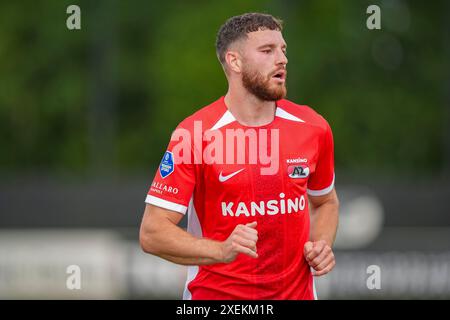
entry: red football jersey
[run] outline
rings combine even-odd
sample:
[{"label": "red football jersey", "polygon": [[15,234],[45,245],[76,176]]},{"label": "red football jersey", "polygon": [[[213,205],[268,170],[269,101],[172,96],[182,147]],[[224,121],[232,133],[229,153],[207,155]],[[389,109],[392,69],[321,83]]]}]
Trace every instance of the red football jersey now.
[{"label": "red football jersey", "polygon": [[[198,237],[203,237],[220,241],[226,240],[236,225],[257,221],[258,239],[257,245],[258,259],[239,254],[234,262],[189,267],[183,299],[316,299],[312,274],[303,254],[304,243],[309,240],[310,226],[308,195],[317,196],[331,192],[334,185],[334,160],[332,131],[326,120],[309,107],[295,104],[285,99],[278,101],[274,120],[267,125],[256,127],[242,126],[228,110],[223,97],[183,120],[175,131],[148,193],[146,202],[182,214],[188,214],[188,232]],[[243,133],[245,145],[237,142]]]}]

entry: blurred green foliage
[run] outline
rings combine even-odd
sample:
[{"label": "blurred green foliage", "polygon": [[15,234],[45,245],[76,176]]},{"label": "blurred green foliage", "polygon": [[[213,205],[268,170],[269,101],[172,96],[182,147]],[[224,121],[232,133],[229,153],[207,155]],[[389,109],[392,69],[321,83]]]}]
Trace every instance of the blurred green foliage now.
[{"label": "blurred green foliage", "polygon": [[[215,55],[214,44],[216,32],[222,23],[231,16],[251,11],[268,12],[285,20],[284,36],[288,44],[288,98],[300,104],[308,104],[324,116],[332,126],[335,139],[337,168],[345,172],[363,174],[382,172],[386,175],[439,173],[445,166],[445,127],[448,123],[445,98],[448,90],[449,51],[444,47],[449,6],[443,1],[426,2],[412,1],[386,1],[375,3],[368,1],[195,1],[59,1],[48,0],[35,2],[29,1],[1,2],[0,10],[0,172],[90,172],[102,168],[111,173],[145,172],[151,175],[167,144],[171,132],[182,119],[225,93],[227,89],[226,79]],[[382,9],[382,30],[367,30],[366,25],[366,7],[377,3]],[[66,7],[77,3],[81,8],[82,30],[71,31],[66,28]]]}]

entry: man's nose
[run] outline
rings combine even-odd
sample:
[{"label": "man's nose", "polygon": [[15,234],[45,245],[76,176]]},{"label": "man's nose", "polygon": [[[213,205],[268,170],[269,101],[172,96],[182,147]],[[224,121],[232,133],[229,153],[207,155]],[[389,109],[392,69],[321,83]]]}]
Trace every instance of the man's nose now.
[{"label": "man's nose", "polygon": [[278,65],[283,64],[281,65],[286,65],[288,62],[288,60],[284,52],[281,49],[279,50],[278,51],[276,64]]}]

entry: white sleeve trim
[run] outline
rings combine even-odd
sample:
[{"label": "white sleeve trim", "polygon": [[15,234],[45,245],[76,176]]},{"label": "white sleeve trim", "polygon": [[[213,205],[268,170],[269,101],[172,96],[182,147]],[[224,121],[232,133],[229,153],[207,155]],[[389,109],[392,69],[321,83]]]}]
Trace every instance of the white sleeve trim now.
[{"label": "white sleeve trim", "polygon": [[147,195],[145,202],[162,208],[178,212],[178,213],[185,214],[187,210],[187,206],[186,206],[169,201],[150,195]]},{"label": "white sleeve trim", "polygon": [[307,189],[307,191],[308,195],[315,196],[320,196],[325,195],[332,191],[334,186],[335,180],[335,174],[333,174],[333,179],[331,185],[326,188],[319,190],[313,190]]}]

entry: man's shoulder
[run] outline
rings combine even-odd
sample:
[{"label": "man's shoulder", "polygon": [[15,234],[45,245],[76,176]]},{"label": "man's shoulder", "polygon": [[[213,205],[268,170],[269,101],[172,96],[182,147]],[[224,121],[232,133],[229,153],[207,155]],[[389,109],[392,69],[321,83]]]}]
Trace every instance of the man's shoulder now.
[{"label": "man's shoulder", "polygon": [[307,124],[320,127],[324,129],[328,128],[328,123],[326,119],[314,109],[307,105],[298,104],[286,99],[278,100],[278,106],[287,112],[299,118]]},{"label": "man's shoulder", "polygon": [[226,111],[222,101],[224,97],[222,97],[207,105],[202,107],[179,123],[178,128],[184,128],[190,130],[194,130],[196,122],[199,129],[201,124],[202,132],[213,127],[215,123],[217,123]]}]

